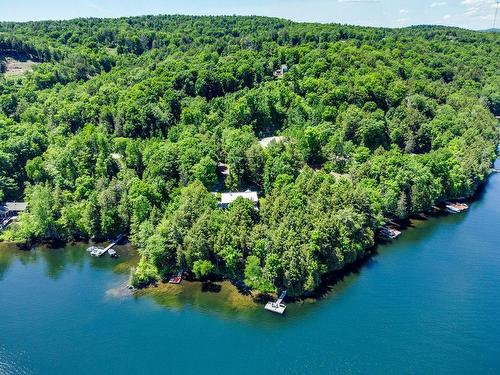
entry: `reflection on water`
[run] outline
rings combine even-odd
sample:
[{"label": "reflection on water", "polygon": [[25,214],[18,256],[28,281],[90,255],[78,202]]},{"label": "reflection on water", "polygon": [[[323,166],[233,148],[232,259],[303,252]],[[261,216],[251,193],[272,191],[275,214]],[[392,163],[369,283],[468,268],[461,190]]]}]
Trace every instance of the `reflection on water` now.
[{"label": "reflection on water", "polygon": [[131,246],[117,246],[116,248],[120,255],[119,259],[113,259],[107,256],[104,256],[100,258],[90,257],[89,253],[85,251],[89,244],[81,243],[69,244],[63,248],[54,249],[43,245],[38,246],[28,251],[19,249],[15,244],[9,243],[0,243],[0,282],[14,261],[19,261],[22,265],[27,266],[34,264],[43,263],[46,276],[51,279],[58,280],[64,272],[70,269],[83,269],[86,263],[89,263],[91,267],[104,270],[108,269],[116,273],[129,273],[130,267],[135,265],[138,260],[138,254]]},{"label": "reflection on water", "polygon": [[43,246],[38,246],[30,251],[20,250],[15,245],[7,243],[0,243],[0,281],[4,278],[10,267],[17,261],[25,267],[32,265],[42,265],[44,275],[49,279],[56,281],[61,279],[64,274],[71,271],[85,272],[85,266],[95,271],[110,272],[123,275],[119,282],[108,286],[103,292],[106,300],[117,299],[138,299],[145,298],[153,300],[157,305],[175,311],[181,311],[185,309],[193,309],[217,316],[245,321],[255,324],[261,324],[267,322],[280,325],[289,321],[303,318],[313,311],[315,304],[342,292],[354,282],[356,276],[364,266],[368,266],[374,261],[370,256],[343,274],[336,275],[323,285],[315,298],[308,298],[288,304],[286,316],[277,316],[262,309],[265,301],[262,297],[242,294],[237,287],[227,281],[221,282],[207,283],[183,281],[181,285],[175,285],[161,283],[155,287],[137,291],[133,293],[126,286],[130,268],[136,265],[138,260],[138,254],[132,246],[118,246],[117,250],[120,256],[117,260],[106,256],[98,258],[92,257],[84,250],[89,246],[84,243],[69,244],[61,249],[54,249]]}]

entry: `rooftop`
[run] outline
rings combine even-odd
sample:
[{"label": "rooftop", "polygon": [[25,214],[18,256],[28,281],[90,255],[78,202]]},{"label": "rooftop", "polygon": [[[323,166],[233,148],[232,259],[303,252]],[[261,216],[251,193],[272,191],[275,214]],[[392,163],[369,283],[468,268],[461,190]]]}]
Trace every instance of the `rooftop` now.
[{"label": "rooftop", "polygon": [[0,205],[0,211],[4,212],[8,212],[10,211],[14,212],[25,211],[28,205],[24,202],[5,202]]},{"label": "rooftop", "polygon": [[248,199],[256,203],[258,203],[258,195],[256,191],[252,191],[248,190],[244,192],[237,192],[221,193],[221,197],[220,202],[221,205],[227,205],[231,203],[237,199],[238,197],[242,197],[243,198]]}]

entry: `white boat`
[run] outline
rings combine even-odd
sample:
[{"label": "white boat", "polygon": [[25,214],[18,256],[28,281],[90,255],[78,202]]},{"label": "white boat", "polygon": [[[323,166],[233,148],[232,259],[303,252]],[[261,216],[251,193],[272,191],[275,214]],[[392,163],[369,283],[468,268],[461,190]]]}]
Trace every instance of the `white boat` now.
[{"label": "white boat", "polygon": [[458,208],[453,205],[449,204],[446,205],[446,210],[451,213],[457,213],[461,212]]},{"label": "white boat", "polygon": [[446,206],[445,207],[448,212],[453,213],[459,213],[464,211],[468,209],[469,207],[468,205],[464,203],[452,202],[446,202]]},{"label": "white boat", "polygon": [[400,231],[388,226],[383,226],[380,228],[380,232],[379,232],[381,236],[390,239],[394,239],[398,238],[401,234],[401,231]]},{"label": "white boat", "polygon": [[94,248],[90,253],[91,255],[92,256],[98,257],[104,254],[105,250],[101,248],[95,247]]}]

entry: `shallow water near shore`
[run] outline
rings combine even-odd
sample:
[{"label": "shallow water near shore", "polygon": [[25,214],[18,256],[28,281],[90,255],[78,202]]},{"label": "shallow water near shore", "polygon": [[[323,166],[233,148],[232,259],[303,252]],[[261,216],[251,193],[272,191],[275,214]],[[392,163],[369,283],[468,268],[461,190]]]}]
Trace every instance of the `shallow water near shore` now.
[{"label": "shallow water near shore", "polygon": [[164,373],[253,374],[265,371],[278,374],[331,373],[500,373],[500,173],[491,176],[483,191],[468,212],[417,222],[396,241],[378,247],[377,252],[360,267],[333,286],[323,299],[289,305],[284,317],[269,313],[227,283],[204,286],[199,283],[186,283],[181,289],[163,285],[140,295],[133,295],[125,288],[130,268],[138,260],[135,251],[126,245],[118,247],[119,259],[89,257],[84,244],[69,245],[62,249],[37,248],[30,252],[19,250],[14,245],[0,244],[0,374],[109,374]]}]

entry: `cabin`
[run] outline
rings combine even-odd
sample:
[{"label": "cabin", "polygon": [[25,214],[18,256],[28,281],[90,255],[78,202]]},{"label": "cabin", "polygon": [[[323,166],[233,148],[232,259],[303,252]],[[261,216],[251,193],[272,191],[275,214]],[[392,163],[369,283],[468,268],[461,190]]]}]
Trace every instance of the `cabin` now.
[{"label": "cabin", "polygon": [[238,197],[240,197],[251,200],[254,204],[256,207],[258,203],[258,195],[256,191],[252,191],[248,190],[244,192],[235,192],[221,193],[220,195],[220,199],[218,203],[219,208],[223,209],[227,209],[231,203],[235,201]]},{"label": "cabin", "polygon": [[5,202],[0,205],[0,218],[2,219],[6,219],[15,216],[24,211],[26,211],[27,205],[25,202]]}]

